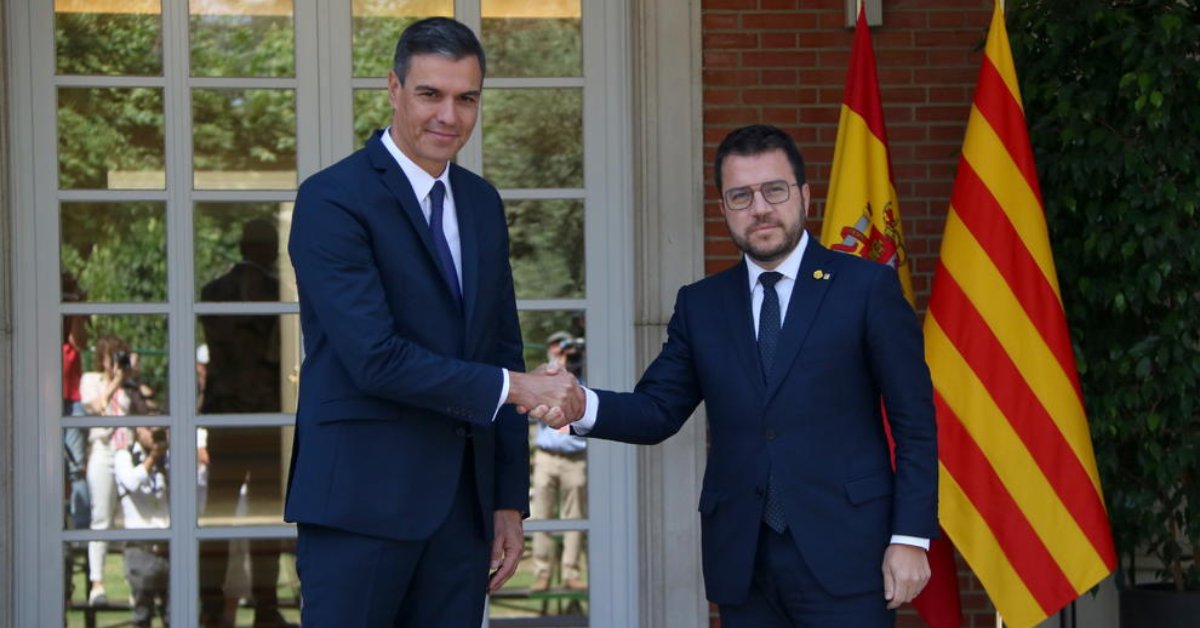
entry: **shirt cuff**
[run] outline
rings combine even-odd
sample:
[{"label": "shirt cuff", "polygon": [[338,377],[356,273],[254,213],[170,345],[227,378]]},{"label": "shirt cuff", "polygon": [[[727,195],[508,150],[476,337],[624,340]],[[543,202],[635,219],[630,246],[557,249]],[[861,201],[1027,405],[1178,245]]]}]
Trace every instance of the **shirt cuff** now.
[{"label": "shirt cuff", "polygon": [[930,546],[930,540],[925,538],[916,537],[901,535],[892,535],[890,542],[892,544],[899,544],[915,546],[928,551]]},{"label": "shirt cuff", "polygon": [[595,392],[585,386],[581,386],[585,392],[586,402],[585,414],[577,421],[570,425],[572,432],[577,435],[582,436],[586,435],[593,429],[597,416],[599,400]]},{"label": "shirt cuff", "polygon": [[504,404],[506,399],[507,399],[510,387],[510,375],[508,369],[501,368],[503,382],[497,405],[492,417],[492,421],[494,422],[498,415],[500,409]]}]

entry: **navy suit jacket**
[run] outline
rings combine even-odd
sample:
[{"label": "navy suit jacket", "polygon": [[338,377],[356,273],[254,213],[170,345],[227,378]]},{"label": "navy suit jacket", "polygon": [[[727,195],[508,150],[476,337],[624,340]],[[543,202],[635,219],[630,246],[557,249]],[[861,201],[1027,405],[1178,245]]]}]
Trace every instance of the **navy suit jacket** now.
[{"label": "navy suit jacket", "polygon": [[[704,575],[709,599],[720,604],[741,604],[749,592],[767,480],[771,470],[792,534],[803,557],[821,583],[833,594],[845,595],[882,590],[882,556],[892,534],[931,538],[937,535],[937,452],[931,381],[924,361],[922,335],[914,312],[903,296],[894,269],[824,248],[810,238],[783,324],[772,373],[764,379],[757,348],[745,262],[679,290],[664,347],[631,394],[599,391],[598,416],[589,436],[654,445],[676,432],[702,400],[706,403],[711,445],[700,500]],[[896,442],[896,472],[892,470],[880,406],[881,395]]]},{"label": "navy suit jacket", "polygon": [[305,351],[285,514],[286,521],[314,524],[400,541],[428,538],[448,514],[460,479],[466,447],[473,447],[478,498],[487,537],[492,538],[492,512],[497,509],[528,510],[529,467],[526,420],[506,404],[492,422],[504,381],[499,367],[523,371],[522,347],[508,253],[507,225],[498,192],[481,178],[451,163],[449,177],[460,226],[463,300],[461,308],[439,270],[429,229],[411,185],[376,133],[361,150],[305,180],[298,192],[288,248],[296,274]]}]

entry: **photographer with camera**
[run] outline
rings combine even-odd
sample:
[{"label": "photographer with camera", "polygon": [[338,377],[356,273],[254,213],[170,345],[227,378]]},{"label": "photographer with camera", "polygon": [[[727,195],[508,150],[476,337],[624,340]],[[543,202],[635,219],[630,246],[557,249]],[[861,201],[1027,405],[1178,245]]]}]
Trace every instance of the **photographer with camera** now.
[{"label": "photographer with camera", "polygon": [[[137,356],[123,339],[114,335],[108,334],[99,338],[95,345],[94,364],[99,370],[85,372],[80,379],[80,400],[86,414],[112,417],[148,413],[152,408],[146,397],[153,392],[138,380]],[[91,500],[91,530],[105,530],[111,527],[116,504],[116,483],[114,475],[114,453],[129,446],[130,437],[127,428],[114,426],[89,428],[86,478]],[[105,606],[108,602],[103,580],[108,544],[104,541],[91,541],[88,546],[90,588],[87,602],[92,606]]]},{"label": "photographer with camera", "polygon": [[[169,466],[168,436],[164,427],[136,427],[132,444],[114,454],[114,469],[126,529],[156,529],[167,528],[169,524],[169,506],[166,480]],[[126,543],[124,554],[125,575],[130,586],[133,602],[133,625],[137,627],[150,626],[154,615],[156,599],[163,624],[167,624],[168,582],[169,563],[166,543],[157,541],[131,541]]]},{"label": "photographer with camera", "polygon": [[[585,516],[586,502],[586,439],[559,431],[539,423],[534,443],[531,518],[553,519],[557,508],[557,519],[577,519]],[[582,382],[582,371],[584,355],[584,339],[575,337],[565,331],[557,331],[547,339],[547,362],[565,369]],[[571,590],[585,590],[587,586],[581,577],[580,560],[583,540],[581,531],[562,532],[563,540],[560,577],[562,586]],[[546,591],[550,588],[551,567],[555,552],[555,543],[550,533],[538,532],[533,535],[534,582],[531,586],[532,591]]]}]

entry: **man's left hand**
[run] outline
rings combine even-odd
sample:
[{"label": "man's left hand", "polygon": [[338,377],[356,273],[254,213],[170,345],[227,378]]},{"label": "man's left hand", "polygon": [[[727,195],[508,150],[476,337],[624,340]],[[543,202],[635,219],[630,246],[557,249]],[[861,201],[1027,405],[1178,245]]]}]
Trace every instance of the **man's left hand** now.
[{"label": "man's left hand", "polygon": [[885,597],[888,602],[887,609],[897,609],[903,604],[911,602],[921,591],[930,579],[931,572],[925,550],[920,547],[902,544],[891,544],[886,549],[882,567]]},{"label": "man's left hand", "polygon": [[488,587],[488,593],[496,593],[514,573],[524,549],[524,535],[521,514],[515,510],[497,510],[494,514],[494,537],[490,563],[491,574]]}]

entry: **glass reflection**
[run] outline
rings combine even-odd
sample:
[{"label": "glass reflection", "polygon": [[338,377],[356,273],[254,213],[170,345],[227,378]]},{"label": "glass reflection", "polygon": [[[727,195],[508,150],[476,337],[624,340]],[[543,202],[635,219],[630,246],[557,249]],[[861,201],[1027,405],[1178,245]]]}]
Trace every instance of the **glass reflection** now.
[{"label": "glass reflection", "polygon": [[162,75],[162,28],[160,0],[124,0],[120,3],[109,0],[54,0],[55,22],[56,68],[59,75]]},{"label": "glass reflection", "polygon": [[393,57],[398,37],[409,24],[422,18],[437,16],[454,17],[454,0],[352,0],[352,55],[353,77],[384,77],[391,70]]},{"label": "glass reflection", "polygon": [[[585,330],[586,324],[584,311],[519,311],[519,319],[524,341],[524,357],[527,370],[531,370],[546,362],[551,348],[551,339],[561,332],[569,337],[582,339],[586,337]],[[586,375],[585,365],[581,365],[582,372]]]},{"label": "glass reflection", "polygon": [[192,76],[213,77],[288,77],[294,75],[295,59],[295,41],[293,21],[293,4],[291,0],[272,0],[249,2],[234,0],[189,0],[189,19]]},{"label": "glass reflection", "polygon": [[[489,617],[493,619],[543,618],[554,617],[558,619],[543,619],[536,625],[588,625],[589,608],[588,569],[586,552],[581,552],[576,577],[570,580],[562,578],[558,560],[550,564],[551,576],[544,582],[537,576],[534,561],[524,560],[519,563],[515,574],[500,591],[489,596]],[[556,532],[544,533],[550,546],[558,551],[566,548],[566,534],[577,534],[580,548],[586,547],[586,531]]]},{"label": "glass reflection", "polygon": [[293,202],[263,202],[259,203],[199,203],[195,204],[194,225],[195,293],[199,301],[295,301],[297,297],[294,275],[286,250]]},{"label": "glass reflection", "polygon": [[359,89],[354,91],[354,146],[358,147],[364,145],[371,136],[375,130],[384,128],[390,125],[393,112],[386,89]]},{"label": "glass reflection", "polygon": [[193,89],[192,94],[194,169],[194,185],[196,189],[290,189],[296,187],[296,134],[294,90],[274,89]]},{"label": "glass reflection", "polygon": [[58,91],[58,111],[59,186],[66,189],[165,189],[164,160],[165,148],[162,90],[147,88],[83,88],[61,87]]},{"label": "glass reflection", "polygon": [[166,540],[139,540],[104,544],[104,560],[99,573],[90,573],[99,564],[90,558],[92,543],[69,542],[64,545],[65,620],[68,626],[110,627],[127,626],[168,626],[170,547]]},{"label": "glass reflection", "polygon": [[[82,325],[71,317],[64,317],[63,326],[70,333],[79,333],[74,342],[91,343],[80,355],[72,356],[64,349],[63,374],[78,368],[81,372],[78,389],[80,411],[86,415],[113,417],[132,415],[164,414],[168,411],[167,319],[163,315],[93,315],[84,317]],[[64,395],[72,388],[64,383]]]},{"label": "glass reflection", "polygon": [[517,298],[584,298],[584,202],[580,200],[535,201],[506,201],[506,214],[510,239],[510,256],[513,272]]},{"label": "glass reflection", "polygon": [[223,314],[198,316],[197,373],[197,406],[199,414],[294,413],[296,408],[300,352],[299,323],[297,315],[258,315]]},{"label": "glass reflection", "polygon": [[228,427],[199,428],[197,434],[198,460],[197,476],[200,481],[199,526],[253,525],[282,525],[283,499],[292,442],[292,426]]},{"label": "glass reflection", "polygon": [[118,203],[63,203],[60,212],[61,247],[60,258],[63,275],[63,301],[116,302],[162,302],[166,300],[167,268],[165,203],[157,202],[122,202]]},{"label": "glass reflection", "polygon": [[482,17],[481,40],[488,57],[489,76],[502,77],[562,77],[582,75],[582,37],[580,0],[555,0],[533,3],[504,0],[482,0]]},{"label": "glass reflection", "polygon": [[300,590],[295,568],[295,539],[248,539],[240,538],[225,540],[206,540],[199,543],[199,564],[200,626],[293,626],[299,623]]},{"label": "glass reflection", "polygon": [[487,89],[483,98],[483,175],[499,188],[578,188],[583,186],[582,110],[581,88],[557,89]]}]

